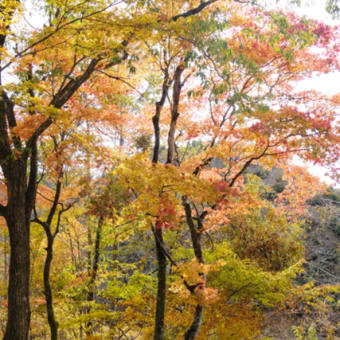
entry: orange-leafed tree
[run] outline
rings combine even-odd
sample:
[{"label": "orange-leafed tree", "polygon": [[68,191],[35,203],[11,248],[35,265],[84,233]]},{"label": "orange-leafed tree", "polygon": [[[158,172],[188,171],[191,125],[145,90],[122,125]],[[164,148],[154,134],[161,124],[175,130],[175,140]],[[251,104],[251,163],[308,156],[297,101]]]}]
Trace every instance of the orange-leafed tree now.
[{"label": "orange-leafed tree", "polygon": [[[339,129],[336,117],[337,100],[312,91],[296,92],[293,84],[314,75],[338,70],[338,30],[324,24],[299,18],[291,13],[285,14],[264,11],[255,6],[247,6],[230,2],[221,6],[215,5],[186,22],[181,19],[169,25],[165,35],[153,46],[146,42],[159,76],[159,89],[153,112],[150,117],[150,105],[146,105],[145,114],[152,120],[154,131],[154,144],[151,162],[140,156],[127,162],[128,173],[119,173],[123,183],[134,190],[138,197],[133,203],[134,210],[145,216],[154,234],[158,263],[158,290],[156,303],[154,339],[162,339],[165,331],[167,262],[177,266],[168,251],[162,231],[188,226],[195,259],[185,272],[179,270],[184,289],[197,297],[193,321],[185,332],[185,339],[196,339],[202,323],[205,300],[215,295],[206,286],[210,277],[204,269],[203,236],[222,226],[230,226],[225,231],[227,239],[232,238],[235,249],[226,249],[226,254],[233,252],[242,260],[245,269],[249,258],[256,262],[256,266],[264,267],[264,273],[257,277],[261,282],[272,271],[283,271],[282,292],[298,271],[298,259],[303,250],[296,240],[289,238],[295,227],[290,218],[289,202],[296,205],[296,214],[303,212],[296,195],[290,196],[287,187],[287,197],[281,205],[268,206],[262,196],[266,189],[254,189],[245,175],[250,165],[259,164],[269,168],[274,165],[283,166],[291,161],[293,156],[332,167],[339,156]],[[227,299],[252,293],[258,294],[244,282],[244,287],[229,287],[225,293]],[[241,230],[251,235],[253,229],[260,234],[253,235],[252,244],[246,247]],[[292,263],[280,250],[280,246],[291,251],[296,262]],[[169,8],[165,5],[157,7],[161,18],[167,18]],[[159,164],[162,142],[168,150],[163,164]],[[187,152],[191,144],[199,139],[202,147],[198,150]],[[268,236],[271,242],[260,244],[261,233]],[[275,254],[271,261],[265,260],[268,252]],[[148,177],[142,182],[139,171]],[[193,279],[188,279],[188,275],[196,272]],[[272,299],[278,301],[279,297],[274,294]],[[278,287],[272,285],[272,294]],[[243,267],[239,262],[240,275]]]},{"label": "orange-leafed tree", "polygon": [[35,200],[39,168],[38,161],[38,145],[40,136],[53,124],[68,117],[65,105],[83,83],[87,81],[95,70],[108,68],[118,64],[127,58],[126,48],[127,42],[125,32],[121,31],[114,39],[105,37],[100,33],[101,29],[90,19],[96,19],[104,22],[103,17],[114,9],[116,4],[109,1],[97,1],[90,3],[72,1],[67,3],[60,1],[47,2],[34,8],[38,11],[42,9],[41,16],[47,18],[43,26],[33,31],[21,25],[25,11],[22,2],[9,0],[1,3],[1,33],[0,37],[1,51],[1,99],[0,104],[1,114],[0,121],[1,129],[1,166],[7,192],[7,203],[1,206],[1,214],[6,220],[9,232],[11,254],[9,269],[8,304],[8,322],[4,339],[28,339],[30,316],[29,294],[30,242],[29,227]]},{"label": "orange-leafed tree", "polygon": [[[154,339],[161,340],[168,331],[171,337],[202,338],[211,331],[237,338],[227,321],[216,327],[211,318],[203,319],[204,309],[211,310],[211,301],[234,301],[256,326],[260,319],[252,311],[254,299],[265,305],[279,301],[297,270],[301,249],[294,236],[295,226],[291,216],[302,211],[301,198],[289,189],[270,205],[264,198],[267,189],[245,172],[256,162],[267,168],[288,164],[294,155],[308,161],[331,166],[339,156],[339,130],[335,114],[339,101],[312,91],[296,92],[293,84],[314,75],[338,70],[338,30],[324,24],[287,13],[266,11],[251,1],[152,1],[45,1],[39,9],[45,11],[46,23],[34,31],[23,28],[25,11],[21,1],[6,0],[1,3],[0,62],[1,89],[0,106],[0,162],[6,198],[0,205],[0,213],[5,219],[9,230],[10,252],[8,299],[8,321],[4,339],[27,340],[29,331],[30,224],[36,200],[38,175],[42,170],[38,159],[54,164],[53,180],[56,184],[55,202],[59,199],[60,181],[64,166],[71,167],[75,161],[89,166],[91,157],[102,158],[105,169],[105,154],[99,145],[110,133],[119,136],[120,164],[113,171],[115,185],[134,195],[120,211],[120,219],[138,218],[140,228],[153,232],[158,263]],[[186,316],[192,314],[193,322],[166,326],[167,266],[169,262],[176,270],[177,279],[172,290],[179,293],[170,302],[170,307],[185,300]],[[42,158],[38,154],[48,136],[66,132],[78,143],[67,143],[69,155],[73,151],[72,161],[61,155]],[[176,260],[168,250],[166,235],[186,229],[191,246],[178,247]],[[53,216],[57,210],[54,203],[45,222],[37,217],[49,236]],[[111,214],[104,203],[91,212],[100,218]],[[213,244],[216,239],[216,252],[208,253],[203,242],[206,236]],[[153,133],[152,155],[147,154],[149,133]],[[280,249],[289,249],[294,255],[294,264]],[[238,336],[247,338],[256,327],[252,327]],[[66,140],[56,140],[58,148],[66,146]],[[131,156],[135,146],[144,152]],[[270,281],[267,296],[264,290],[266,280]],[[294,202],[299,209],[295,211],[288,206]],[[221,304],[220,314],[229,309]],[[268,242],[261,242],[261,235],[266,235]],[[235,280],[241,276],[245,278],[236,285]],[[230,279],[228,271],[237,275]],[[100,242],[101,224],[97,235]],[[266,258],[269,251],[274,259]],[[242,318],[235,323],[241,326]]]}]

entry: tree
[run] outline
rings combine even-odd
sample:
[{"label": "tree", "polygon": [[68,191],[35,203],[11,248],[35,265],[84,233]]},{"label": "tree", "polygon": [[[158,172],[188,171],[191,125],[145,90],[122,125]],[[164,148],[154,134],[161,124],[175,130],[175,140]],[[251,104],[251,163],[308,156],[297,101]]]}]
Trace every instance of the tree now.
[{"label": "tree", "polygon": [[340,5],[338,0],[328,0],[326,6],[327,11],[331,14],[334,16],[332,17],[338,18],[340,10]]},{"label": "tree", "polygon": [[[323,24],[276,12],[268,12],[252,2],[190,1],[125,1],[121,3],[106,1],[48,1],[43,9],[49,18],[45,26],[31,33],[16,32],[15,19],[21,15],[21,2],[7,0],[1,7],[2,30],[0,34],[2,90],[0,105],[0,156],[7,201],[0,208],[9,230],[11,254],[8,301],[8,320],[5,339],[27,339],[29,327],[30,224],[36,197],[38,176],[44,167],[39,165],[39,150],[52,128],[86,131],[83,121],[93,120],[117,134],[122,153],[112,174],[114,185],[124,192],[132,193],[134,199],[126,201],[119,211],[119,224],[131,223],[145,233],[153,232],[158,262],[158,285],[154,339],[162,339],[168,331],[191,340],[209,332],[209,317],[204,324],[203,311],[216,297],[216,289],[221,290],[220,298],[237,299],[241,310],[255,320],[249,303],[254,295],[261,296],[263,305],[267,300],[278,301],[274,284],[279,276],[269,275],[270,269],[282,273],[279,288],[284,292],[298,268],[277,250],[282,246],[292,247],[298,259],[300,246],[289,236],[295,225],[289,218],[289,197],[268,205],[263,198],[265,189],[244,175],[251,164],[260,163],[266,167],[289,163],[292,155],[330,166],[339,155],[335,113],[338,97],[330,98],[311,91],[296,93],[292,84],[315,73],[324,73],[338,69],[336,31]],[[93,215],[99,217],[88,301],[93,301],[103,227],[101,218],[113,207],[103,205],[104,215],[97,204]],[[183,323],[186,327],[167,325],[166,294],[171,307],[179,301],[184,303],[187,317],[193,313],[191,325]],[[273,244],[254,239],[255,248],[244,246],[242,237],[234,228],[250,232],[259,230],[273,240]],[[139,132],[154,134],[152,156],[148,155],[148,143],[143,143],[142,153],[132,151]],[[187,236],[180,230],[187,230],[190,235],[190,255],[178,256],[189,248],[173,245],[173,251],[167,251],[173,229],[179,242]],[[249,280],[253,277],[261,289],[256,289],[244,280],[239,288],[223,274],[230,268]],[[204,240],[216,235],[219,250],[210,257],[207,253]],[[174,286],[179,295],[178,300],[168,291],[166,280],[179,280]],[[47,221],[41,221],[48,235],[56,208],[52,209]],[[275,261],[267,261],[264,254],[270,250],[276,254]],[[270,280],[268,295],[262,291],[265,279]],[[162,163],[161,144],[167,150],[166,160]],[[176,267],[176,274],[168,275],[167,266]],[[196,150],[190,147],[200,138],[201,147]],[[229,255],[227,264],[222,264],[223,252]],[[117,88],[126,93],[115,97]],[[223,291],[222,281],[228,282],[228,288]],[[256,252],[257,245],[263,247],[263,252]],[[54,179],[57,186],[60,167]],[[118,196],[116,190],[112,190],[113,200]],[[213,234],[219,226],[222,234]],[[277,231],[282,234],[282,239],[275,237]],[[135,91],[139,98],[132,98]]]},{"label": "tree", "polygon": [[[248,17],[250,9],[230,5],[228,23],[214,11],[204,14],[208,24],[198,16],[185,23],[185,27],[176,26],[176,30],[164,40],[164,46],[150,47],[162,78],[160,85],[161,100],[157,102],[153,122],[155,134],[152,172],[147,173],[148,183],[137,183],[133,177],[140,179],[139,170],[145,174],[149,166],[147,160],[135,159],[126,177],[126,182],[148,205],[137,200],[133,203],[135,211],[144,212],[154,229],[159,266],[158,277],[158,292],[154,339],[162,339],[164,332],[166,265],[167,260],[175,265],[166,249],[161,229],[174,228],[183,212],[191,234],[192,245],[196,259],[194,263],[199,274],[191,285],[184,278],[184,286],[192,293],[199,295],[205,291],[204,264],[201,240],[203,231],[208,232],[217,224],[229,223],[234,213],[243,216],[260,213],[254,207],[262,204],[253,200],[253,207],[248,207],[250,187],[242,184],[242,177],[249,166],[255,162],[270,166],[277,162],[286,162],[295,153],[306,159],[332,164],[338,152],[334,146],[337,139],[334,116],[336,99],[323,97],[314,92],[294,93],[291,83],[313,73],[337,68],[335,45],[327,45],[329,57],[319,59],[316,63],[310,64],[309,60],[316,60],[312,47],[324,48],[324,43],[335,39],[329,28],[315,22],[304,21],[292,15],[287,18],[279,14],[264,12],[251,8],[257,15],[258,25]],[[191,141],[199,135],[209,140],[204,143],[204,151],[180,164],[178,171],[170,165],[174,160],[174,153],[184,141]],[[162,121],[169,132],[167,141],[168,153],[165,165],[156,166],[160,141],[160,116],[167,97],[171,98],[167,117]],[[184,336],[189,339],[196,338],[201,324],[204,306],[198,298],[193,323]],[[180,100],[181,88],[185,85],[181,81],[181,74],[185,80],[190,76],[190,70],[196,79],[191,82]],[[217,157],[223,163],[222,169],[205,170]],[[219,195],[214,197],[204,184],[207,177],[211,182],[212,187]],[[185,185],[186,176],[193,181],[193,177],[197,179],[189,190]],[[299,266],[294,267],[286,278],[291,280]],[[326,107],[331,108],[332,114],[320,113]],[[200,119],[194,116],[193,110],[202,112]],[[281,269],[283,258],[279,256],[277,265]],[[184,111],[186,116],[182,128],[180,122]],[[277,230],[282,222],[276,221],[273,228]],[[175,143],[177,124],[179,131]],[[182,199],[182,205],[178,200],[178,194]],[[298,108],[303,103],[305,109]],[[191,111],[194,118],[189,119]],[[177,165],[181,158],[178,154]],[[316,156],[322,154],[322,160]],[[196,186],[193,194],[192,186]]]},{"label": "tree", "polygon": [[[118,64],[126,58],[125,43],[118,38],[114,51],[93,51],[92,47],[99,44],[97,31],[88,29],[89,19],[102,15],[114,5],[106,2],[95,2],[90,5],[75,1],[66,5],[62,2],[47,4],[46,10],[50,16],[50,22],[28,38],[22,32],[16,35],[12,33],[13,22],[21,10],[21,3],[17,1],[7,1],[1,5],[1,14],[2,30],[0,38],[1,50],[1,81],[2,89],[0,106],[1,112],[1,156],[1,166],[7,189],[7,204],[1,206],[1,215],[5,217],[9,232],[11,254],[9,272],[8,305],[8,320],[5,339],[28,339],[30,315],[29,298],[30,239],[29,226],[36,195],[36,186],[38,171],[37,146],[39,137],[60,117],[61,110],[72,96],[97,68],[105,68]],[[15,70],[16,80],[4,83],[6,74],[10,68]],[[64,59],[52,59],[61,53],[64,55]],[[85,45],[79,46],[79,39],[86,41]],[[76,32],[76,40],[72,39]]]}]

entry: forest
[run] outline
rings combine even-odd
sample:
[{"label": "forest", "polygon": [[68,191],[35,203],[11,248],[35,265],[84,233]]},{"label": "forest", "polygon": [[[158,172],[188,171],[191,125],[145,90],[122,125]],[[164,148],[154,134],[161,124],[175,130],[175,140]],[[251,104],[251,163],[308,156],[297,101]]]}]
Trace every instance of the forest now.
[{"label": "forest", "polygon": [[[202,340],[297,340],[340,339],[340,189],[330,186],[308,171],[308,163],[327,169],[334,184],[339,177],[340,131],[340,94],[333,95],[299,85],[340,71],[340,26],[298,15],[293,9],[305,1],[217,0],[0,0],[0,337],[5,340],[51,339]],[[338,0],[328,0],[320,9],[339,19],[340,7]]]}]

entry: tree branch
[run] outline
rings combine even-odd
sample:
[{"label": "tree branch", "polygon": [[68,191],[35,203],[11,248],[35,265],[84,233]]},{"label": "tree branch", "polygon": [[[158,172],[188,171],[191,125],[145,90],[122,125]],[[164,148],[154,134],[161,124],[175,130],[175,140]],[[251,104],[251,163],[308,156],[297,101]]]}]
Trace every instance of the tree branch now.
[{"label": "tree branch", "polygon": [[97,70],[97,72],[98,72],[108,77],[108,78],[120,81],[128,86],[138,93],[141,97],[144,97],[144,94],[141,92],[134,86],[127,81],[125,80],[121,77],[109,74],[104,71],[100,70]]},{"label": "tree branch", "polygon": [[8,97],[5,91],[2,91],[0,98],[0,155],[2,162],[1,166],[5,165],[2,163],[5,162],[12,155],[12,151],[10,146],[10,142],[8,133],[8,129],[7,120],[6,120],[9,102]]},{"label": "tree branch", "polygon": [[59,171],[57,179],[56,188],[53,203],[50,209],[46,222],[49,226],[51,223],[53,218],[56,211],[58,205],[61,192],[61,187],[62,185],[61,180],[63,176],[63,172],[62,169],[58,169],[59,167],[58,165],[57,170],[58,171]]},{"label": "tree branch", "polygon": [[[74,79],[72,79],[61,89],[58,92],[53,98],[49,105],[55,108],[60,109],[71,97],[90,76],[94,72],[95,68],[101,59],[99,58],[92,59],[87,68],[82,74]],[[48,117],[35,131],[27,142],[26,145],[26,153],[30,147],[31,148],[34,142],[53,122],[52,118]]]},{"label": "tree branch", "polygon": [[[21,51],[16,54],[9,62],[2,67],[0,68],[0,72],[1,72],[12,64],[12,60],[16,60],[21,57],[27,54],[29,54],[30,49],[31,50],[36,46],[40,44],[50,38],[62,29],[70,25],[79,21],[81,21],[90,17],[101,13],[105,11],[114,5],[113,3],[102,9],[77,18],[71,20],[61,25],[56,27],[54,31],[50,32],[40,39],[36,41]],[[0,35],[0,47],[2,41]]]},{"label": "tree branch", "polygon": [[153,121],[155,139],[152,162],[155,164],[158,162],[160,143],[160,131],[159,122],[161,111],[164,105],[168,92],[171,82],[169,78],[168,69],[168,68],[164,70],[164,78],[162,88],[162,92],[160,100],[156,103],[156,110],[155,114],[152,118],[152,123]]},{"label": "tree branch", "polygon": [[263,157],[265,154],[269,147],[269,142],[261,154],[255,157],[251,157],[244,165],[240,171],[234,176],[229,185],[229,187],[232,187],[236,181],[243,173],[254,160],[257,160]]},{"label": "tree branch", "polygon": [[186,220],[190,230],[192,242],[193,247],[195,256],[199,263],[204,263],[203,254],[201,245],[200,241],[201,237],[201,233],[197,230],[193,220],[190,204],[187,202],[185,198],[183,198],[182,202],[185,212]]},{"label": "tree branch", "polygon": [[171,18],[171,20],[176,22],[179,18],[188,18],[186,17],[192,16],[199,13],[203,10],[208,6],[218,1],[219,0],[209,0],[211,1],[201,2],[201,4],[197,7],[192,9],[184,13],[180,14],[177,15]]},{"label": "tree branch", "polygon": [[175,135],[177,120],[179,116],[178,109],[180,99],[180,95],[182,86],[181,81],[181,76],[184,70],[184,65],[179,64],[176,68],[174,75],[173,94],[173,104],[171,110],[171,119],[170,126],[168,134],[168,145],[167,164],[172,164],[174,159],[175,145]]}]

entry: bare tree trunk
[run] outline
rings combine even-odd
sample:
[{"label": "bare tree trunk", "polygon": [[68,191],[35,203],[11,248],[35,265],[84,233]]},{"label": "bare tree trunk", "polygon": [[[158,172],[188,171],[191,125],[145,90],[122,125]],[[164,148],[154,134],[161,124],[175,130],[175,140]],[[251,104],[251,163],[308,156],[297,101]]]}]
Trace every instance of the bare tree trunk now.
[{"label": "bare tree trunk", "polygon": [[[154,340],[162,340],[164,332],[164,320],[166,297],[166,265],[167,263],[166,258],[163,252],[163,238],[162,229],[158,228],[154,231],[155,240],[157,261],[158,263],[158,272],[157,276],[158,280],[157,296],[156,301],[155,325],[154,332]],[[161,111],[163,107],[169,90],[170,82],[169,78],[168,69],[166,69],[164,74],[164,78],[162,88],[162,92],[160,100],[156,104],[156,109],[155,114],[152,119],[154,128],[155,142],[153,152],[153,158],[152,160],[153,164],[158,163],[159,156],[160,140],[160,129],[159,122]]]},{"label": "bare tree trunk", "polygon": [[166,267],[167,263],[166,258],[164,254],[163,247],[163,239],[162,228],[156,229],[154,234],[155,236],[156,250],[158,265],[158,272],[157,279],[158,277],[157,297],[156,310],[155,323],[154,340],[163,340],[164,328],[165,303],[166,301]]},{"label": "bare tree trunk", "polygon": [[178,109],[180,100],[180,94],[182,86],[181,80],[181,76],[184,70],[184,65],[181,64],[176,68],[174,76],[173,93],[173,98],[171,114],[171,119],[169,131],[168,136],[168,146],[167,163],[171,165],[174,161],[175,145],[175,135],[177,122],[179,115]]},{"label": "bare tree trunk", "polygon": [[7,252],[8,240],[6,232],[4,232],[4,277],[3,275],[4,280],[4,284],[7,285],[8,283],[8,263]]},{"label": "bare tree trunk", "polygon": [[53,257],[53,247],[54,237],[50,234],[48,234],[48,241],[47,239],[48,244],[46,249],[47,253],[46,255],[44,267],[44,292],[46,300],[46,304],[48,320],[49,325],[51,334],[51,340],[58,340],[58,323],[55,318],[54,310],[53,305],[53,298],[52,291],[50,283],[50,270]]},{"label": "bare tree trunk", "polygon": [[[158,266],[158,284],[156,310],[155,323],[154,340],[162,340],[164,337],[164,322],[166,299],[166,269],[167,261],[166,256],[164,253],[164,245],[162,228],[155,228],[154,233]],[[168,136],[168,147],[167,164],[171,164],[174,160],[175,142],[175,135],[177,120],[179,116],[178,109],[182,84],[181,83],[181,75],[185,67],[181,64],[176,68],[174,76],[173,97],[170,126]],[[160,114],[166,98],[170,84],[169,83],[168,74],[166,71],[163,84],[161,100],[156,105],[156,113],[153,119],[155,135],[155,142],[153,158],[153,164],[158,162],[159,143],[160,139],[159,120]]]},{"label": "bare tree trunk", "polygon": [[[93,261],[89,285],[89,289],[88,293],[87,300],[90,304],[94,299],[94,293],[95,289],[94,287],[96,280],[99,266],[100,248],[101,239],[103,222],[104,222],[104,218],[100,217],[99,219],[97,228],[96,233],[95,245],[94,252]],[[87,330],[87,334],[88,336],[92,335],[93,331],[93,324],[90,320],[90,322],[88,322],[86,326]],[[89,313],[91,308],[89,305],[88,309],[88,313]]]},{"label": "bare tree trunk", "polygon": [[[204,264],[203,253],[201,243],[201,233],[199,229],[203,228],[202,222],[198,216],[198,227],[196,226],[192,217],[191,207],[189,203],[184,200],[183,201],[184,211],[185,209],[186,220],[190,230],[191,238],[195,256],[198,262]],[[192,323],[187,331],[184,336],[184,340],[194,340],[197,336],[202,323],[204,309],[203,305],[197,304],[195,311],[194,317]],[[205,284],[205,275],[202,273],[200,273],[203,282],[200,284]]]},{"label": "bare tree trunk", "polygon": [[10,182],[8,182],[8,202],[5,215],[9,231],[10,249],[9,279],[8,292],[8,319],[5,333],[4,340],[27,340],[29,333],[30,315],[29,292],[30,264],[30,230],[29,217],[26,210],[26,191],[27,185],[26,166],[26,162],[14,161],[11,164]]},{"label": "bare tree trunk", "polygon": [[[58,323],[55,317],[53,302],[53,297],[52,290],[50,282],[50,274],[51,266],[53,258],[53,249],[54,241],[56,237],[59,232],[61,221],[61,217],[63,213],[71,208],[72,204],[71,204],[66,207],[62,204],[60,209],[57,215],[57,220],[54,232],[52,229],[52,223],[53,219],[56,214],[59,203],[62,188],[62,184],[63,172],[62,167],[58,163],[56,170],[58,174],[54,197],[52,206],[51,206],[46,220],[44,221],[40,220],[34,206],[34,211],[35,217],[33,221],[40,224],[43,228],[45,232],[47,240],[46,255],[44,266],[43,278],[44,286],[44,293],[46,301],[46,305],[47,317],[51,335],[51,340],[58,340]],[[58,144],[54,138],[55,149],[58,158]]]},{"label": "bare tree trunk", "polygon": [[198,304],[196,307],[193,321],[191,325],[185,334],[184,337],[185,340],[194,340],[198,334],[203,318],[203,314],[204,308],[202,305]]}]

